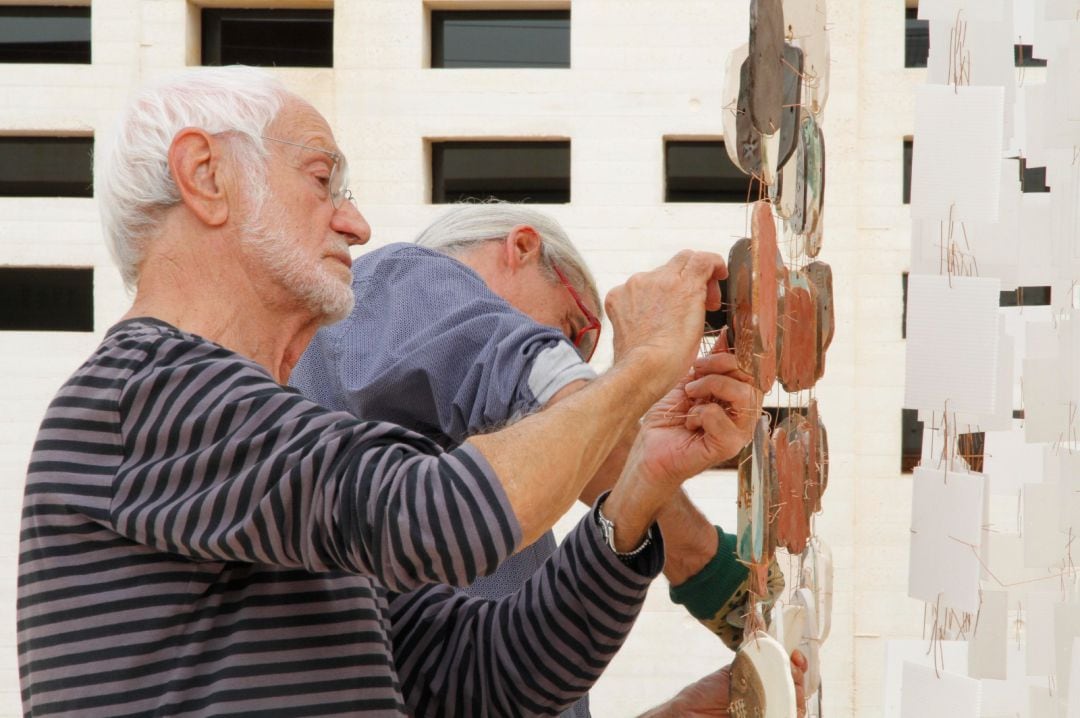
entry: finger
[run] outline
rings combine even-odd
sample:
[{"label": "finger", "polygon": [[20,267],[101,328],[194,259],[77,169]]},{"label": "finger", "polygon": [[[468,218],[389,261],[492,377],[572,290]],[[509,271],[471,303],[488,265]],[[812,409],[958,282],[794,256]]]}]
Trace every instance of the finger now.
[{"label": "finger", "polygon": [[792,665],[797,667],[801,671],[805,671],[809,668],[808,659],[797,648],[791,652],[791,661]]},{"label": "finger", "polygon": [[734,354],[724,353],[711,353],[695,360],[693,366],[697,377],[712,374],[733,374],[737,372],[742,376],[733,376],[733,378],[745,380],[749,380],[749,376],[740,370],[737,359]]},{"label": "finger", "polygon": [[714,343],[712,351],[714,353],[731,353],[733,350],[730,345],[729,336],[730,329],[727,325],[721,328],[717,341]]},{"label": "finger", "polygon": [[757,392],[753,386],[728,374],[707,374],[687,383],[684,389],[688,397],[697,400],[717,400],[729,402],[741,409],[750,409],[756,404]]},{"label": "finger", "polygon": [[689,409],[685,427],[691,431],[704,431],[706,435],[715,438],[737,434],[738,430],[732,420],[723,407],[717,404],[708,403],[694,406]]}]

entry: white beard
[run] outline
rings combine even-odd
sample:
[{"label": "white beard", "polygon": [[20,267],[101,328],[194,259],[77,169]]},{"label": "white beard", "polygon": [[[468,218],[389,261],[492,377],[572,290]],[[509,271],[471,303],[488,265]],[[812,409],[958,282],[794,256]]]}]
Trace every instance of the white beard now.
[{"label": "white beard", "polygon": [[[347,317],[354,307],[355,299],[351,285],[329,270],[322,259],[305,253],[301,245],[286,235],[280,211],[261,207],[264,203],[256,201],[251,214],[243,224],[242,239],[254,252],[269,275],[290,293],[300,304],[320,318],[323,325],[335,323]],[[341,251],[348,255],[348,245],[344,237],[338,237]]]}]

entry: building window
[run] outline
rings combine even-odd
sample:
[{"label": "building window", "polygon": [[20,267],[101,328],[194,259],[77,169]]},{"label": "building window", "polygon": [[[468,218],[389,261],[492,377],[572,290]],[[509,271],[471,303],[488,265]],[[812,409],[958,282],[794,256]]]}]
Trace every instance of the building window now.
[{"label": "building window", "polygon": [[910,204],[911,192],[912,167],[913,149],[913,140],[906,138],[903,142],[903,177],[902,200],[903,204]]},{"label": "building window", "polygon": [[431,11],[431,67],[437,68],[570,68],[570,10],[546,11]]},{"label": "building window", "polygon": [[93,332],[93,268],[12,267],[0,267],[0,331],[64,331]]},{"label": "building window", "polygon": [[975,433],[958,434],[957,439],[957,450],[960,455],[965,461],[972,472],[983,473],[984,463],[985,437],[985,432],[973,432]]},{"label": "building window", "polygon": [[1000,292],[999,307],[1047,306],[1051,305],[1051,286],[1031,286],[1029,287],[1018,287],[1014,290]]},{"label": "building window", "polygon": [[1019,165],[1020,173],[1021,191],[1025,193],[1043,193],[1050,192],[1050,188],[1046,185],[1046,167],[1028,167],[1026,158],[1020,158]]},{"label": "building window", "polygon": [[918,420],[918,411],[911,409],[902,409],[902,434],[901,457],[901,473],[911,473],[921,462],[924,423]]},{"label": "building window", "polygon": [[0,63],[46,63],[89,64],[91,60],[91,42],[90,7],[35,6],[0,6]]},{"label": "building window", "polygon": [[761,191],[760,183],[745,174],[731,162],[723,141],[665,141],[665,202],[722,202],[745,203],[758,196]]},{"label": "building window", "polygon": [[201,10],[202,22],[202,64],[212,66],[239,64],[263,66],[304,67],[333,67],[333,10],[263,9],[237,9],[205,8]]},{"label": "building window", "polygon": [[93,149],[93,137],[10,137],[0,136],[0,196],[15,197],[93,197],[92,153]]},{"label": "building window", "polygon": [[1018,44],[1014,46],[1014,63],[1016,67],[1047,67],[1047,60],[1033,57],[1033,45],[1022,45]]},{"label": "building window", "polygon": [[555,204],[570,202],[570,141],[446,141],[432,144],[432,201],[437,204],[450,203],[471,199],[497,198],[504,201]]},{"label": "building window", "polygon": [[912,68],[923,68],[927,67],[929,47],[929,21],[917,19],[918,12],[917,7],[905,9],[905,67]]}]

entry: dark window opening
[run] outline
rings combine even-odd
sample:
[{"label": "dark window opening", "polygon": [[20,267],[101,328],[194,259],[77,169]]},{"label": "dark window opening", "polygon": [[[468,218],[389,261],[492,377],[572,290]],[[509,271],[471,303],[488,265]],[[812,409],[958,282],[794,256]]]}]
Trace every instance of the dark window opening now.
[{"label": "dark window opening", "polygon": [[1019,161],[1021,191],[1025,193],[1045,193],[1051,191],[1046,182],[1046,167],[1028,167],[1026,158],[1020,158]]},{"label": "dark window opening", "polygon": [[0,6],[0,63],[90,64],[91,60],[91,7],[17,6]]},{"label": "dark window opening", "polygon": [[93,176],[92,163],[93,137],[6,137],[0,136],[0,196],[17,197],[93,197]]},{"label": "dark window opening", "polygon": [[903,176],[902,199],[902,204],[910,204],[911,198],[912,165],[913,157],[913,140],[905,139],[903,142]]},{"label": "dark window opening", "polygon": [[923,436],[924,426],[923,422],[918,420],[918,411],[911,409],[902,409],[901,473],[911,473],[921,462]]},{"label": "dark window opening", "polygon": [[437,68],[570,68],[570,10],[549,11],[431,11],[431,67]]},{"label": "dark window opening", "polygon": [[473,199],[495,198],[506,201],[553,204],[570,202],[570,141],[449,141],[432,144],[432,202],[437,204],[450,203]]},{"label": "dark window opening", "polygon": [[1047,60],[1033,57],[1033,46],[1018,44],[1014,46],[1014,63],[1016,67],[1047,67]]},{"label": "dark window opening", "polygon": [[203,8],[202,13],[202,65],[214,66],[237,64],[264,66],[303,67],[333,67],[333,10],[259,9],[235,9]]},{"label": "dark window opening", "polygon": [[1012,418],[1021,420],[1025,418],[1024,410],[1013,410],[1012,414]]},{"label": "dark window opening", "polygon": [[763,191],[759,181],[745,174],[731,162],[723,141],[666,141],[665,146],[665,202],[703,202],[746,203],[761,195]]},{"label": "dark window opening", "polygon": [[1030,287],[1019,287],[1014,290],[1000,292],[999,307],[1036,306],[1048,306],[1051,302],[1051,286],[1032,286]]},{"label": "dark window opening", "polygon": [[927,67],[929,47],[929,21],[921,20],[917,17],[918,12],[917,8],[906,8],[905,13],[905,67],[912,68],[923,68]]},{"label": "dark window opening", "polygon": [[62,331],[93,332],[93,268],[0,267],[0,331]]},{"label": "dark window opening", "polygon": [[958,452],[968,465],[969,469],[974,472],[982,473],[984,465],[985,432],[973,432],[975,433],[959,434],[957,438],[958,443],[957,448]]},{"label": "dark window opening", "polygon": [[706,311],[705,318],[705,332],[715,334],[728,323],[728,313],[729,304],[727,278],[719,281],[722,305],[720,309],[715,311]]}]

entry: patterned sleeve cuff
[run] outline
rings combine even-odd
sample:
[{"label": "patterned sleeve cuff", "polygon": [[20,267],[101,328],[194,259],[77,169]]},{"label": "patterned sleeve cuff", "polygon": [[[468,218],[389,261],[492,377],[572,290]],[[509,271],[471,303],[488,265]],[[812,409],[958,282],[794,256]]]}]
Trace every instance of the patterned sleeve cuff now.
[{"label": "patterned sleeve cuff", "polygon": [[[689,612],[718,637],[732,650],[736,650],[742,642],[743,631],[749,596],[749,570],[737,560],[735,552],[736,537],[725,533],[717,526],[720,541],[716,556],[700,571],[681,585],[669,589],[672,602],[685,606]],[[784,577],[774,557],[769,567],[768,578],[768,596],[759,602],[764,611],[767,622],[773,604],[784,589]]]}]

